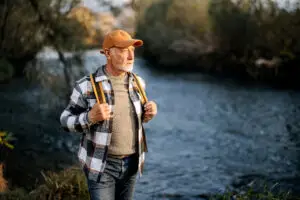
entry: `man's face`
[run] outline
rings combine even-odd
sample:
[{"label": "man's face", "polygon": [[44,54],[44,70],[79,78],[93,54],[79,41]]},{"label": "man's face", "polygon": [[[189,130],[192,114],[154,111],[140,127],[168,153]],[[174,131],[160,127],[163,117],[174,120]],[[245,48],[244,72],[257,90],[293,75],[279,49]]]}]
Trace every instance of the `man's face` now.
[{"label": "man's face", "polygon": [[135,48],[132,46],[125,48],[119,48],[115,47],[110,49],[110,56],[113,67],[114,67],[119,70],[127,72],[131,72],[133,68],[134,60],[134,52]]}]

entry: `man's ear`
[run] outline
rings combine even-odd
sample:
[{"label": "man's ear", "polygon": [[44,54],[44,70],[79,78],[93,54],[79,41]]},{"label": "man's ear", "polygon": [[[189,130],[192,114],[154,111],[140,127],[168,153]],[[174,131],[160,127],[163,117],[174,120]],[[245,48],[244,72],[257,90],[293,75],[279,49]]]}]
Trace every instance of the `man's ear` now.
[{"label": "man's ear", "polygon": [[111,53],[109,49],[106,49],[105,52],[106,57],[109,59],[110,59],[111,55]]}]

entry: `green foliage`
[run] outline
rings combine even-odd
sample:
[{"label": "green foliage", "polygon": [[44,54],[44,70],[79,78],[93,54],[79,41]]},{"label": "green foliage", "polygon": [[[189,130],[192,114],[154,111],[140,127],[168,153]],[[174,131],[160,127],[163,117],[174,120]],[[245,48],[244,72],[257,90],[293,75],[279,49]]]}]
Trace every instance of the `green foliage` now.
[{"label": "green foliage", "polygon": [[8,133],[3,131],[0,131],[0,165],[1,163],[1,162],[5,162],[6,159],[9,154],[8,155],[9,151],[10,151],[14,149],[14,144],[13,146],[12,142],[17,139],[13,137],[12,133]]},{"label": "green foliage", "polygon": [[88,34],[86,28],[74,18],[69,17],[72,8],[80,3],[80,0],[30,0],[26,1],[16,0],[11,3],[11,1],[4,1],[4,3],[0,5],[0,12],[4,15],[0,19],[0,52],[1,56],[10,61],[14,66],[19,75],[22,73],[26,63],[35,57],[36,53],[46,46],[52,46],[61,51],[66,50],[74,50],[81,49],[84,43],[83,38]]},{"label": "green foliage", "polygon": [[[162,0],[150,1],[151,0],[140,3],[138,13],[137,36],[145,41],[143,54],[161,65],[169,67],[180,66],[192,66],[202,68],[214,66],[214,68],[232,66],[232,62],[243,66],[243,73],[248,73],[247,71],[249,66],[254,67],[254,61],[261,57],[272,59],[272,57],[281,57],[285,62],[292,61],[300,55],[300,42],[297,38],[300,33],[300,4],[292,5],[293,10],[284,9],[278,6],[275,1],[269,0],[239,0],[235,1],[227,0],[194,0],[190,1],[170,0]],[[216,58],[219,54],[223,58],[220,60]]]},{"label": "green foliage", "polygon": [[61,172],[58,174],[51,172],[46,173],[42,173],[43,176],[45,181],[45,184],[39,187],[35,190],[30,193],[39,199],[86,199],[88,198],[88,194],[86,181],[84,175],[79,169],[72,168]]},{"label": "green foliage", "polygon": [[290,54],[296,55],[300,53],[300,43],[297,38],[300,32],[300,24],[299,26],[300,18],[300,7],[298,6],[294,10],[289,12],[285,10],[280,10],[277,8],[272,8],[277,11],[270,11],[265,14],[266,15],[262,20],[261,18],[260,36],[257,40],[257,43],[264,47],[269,52],[273,54],[278,55],[282,52],[287,52]]},{"label": "green foliage", "polygon": [[[156,0],[158,1],[143,1],[139,7],[137,23],[137,37],[143,39],[145,42],[144,48],[145,53],[155,58],[159,64],[166,65],[179,65],[184,63],[185,55],[192,57],[196,55],[200,52],[206,51],[207,47],[203,48],[210,40],[208,34],[210,31],[210,25],[208,22],[208,10],[207,8],[209,0],[191,0],[186,2],[178,0],[168,0],[162,1]],[[182,55],[177,57],[176,55],[179,51]]]},{"label": "green foliage", "polygon": [[73,199],[84,200],[89,199],[88,191],[87,186],[86,179],[83,173],[80,169],[76,168],[72,168],[64,170],[58,173],[51,172],[43,173],[42,174],[44,178],[44,183],[31,192],[27,192],[21,189],[16,189],[5,193],[0,196],[0,200],[69,200]]},{"label": "green foliage", "polygon": [[12,136],[12,133],[2,132],[0,132],[0,145],[5,147],[9,149],[14,149],[14,147],[11,143],[10,145],[10,142],[16,139]]},{"label": "green foliage", "polygon": [[211,0],[209,8],[210,19],[212,31],[218,42],[218,46],[220,50],[233,52],[236,54],[240,53],[245,54],[245,50],[249,48],[253,48],[254,46],[255,37],[257,37],[257,33],[258,27],[257,23],[252,19],[251,14],[251,9],[249,4],[237,5],[231,1],[225,0]]},{"label": "green foliage", "polygon": [[12,191],[10,191],[0,194],[0,199],[3,200],[32,200],[32,197],[24,190],[20,188],[19,188],[17,189],[16,189]]}]

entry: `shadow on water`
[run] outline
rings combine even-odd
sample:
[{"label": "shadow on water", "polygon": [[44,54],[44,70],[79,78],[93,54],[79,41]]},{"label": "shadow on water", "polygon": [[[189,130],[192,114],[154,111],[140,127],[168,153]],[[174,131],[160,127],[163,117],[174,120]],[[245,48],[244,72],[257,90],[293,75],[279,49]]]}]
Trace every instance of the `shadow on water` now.
[{"label": "shadow on water", "polygon": [[243,77],[239,77],[233,78],[219,74],[212,74],[203,72],[191,71],[184,70],[184,69],[180,70],[176,69],[171,71],[168,69],[156,67],[152,67],[150,64],[143,60],[139,60],[142,66],[147,68],[145,70],[154,77],[176,77],[185,81],[198,83],[205,84],[205,83],[218,85],[220,87],[226,87],[246,89],[264,89],[268,90],[281,91],[281,90],[286,91],[286,90],[293,91],[300,91],[297,89],[293,89],[281,87],[278,85],[273,85],[266,83],[253,80],[249,78],[247,79]]}]

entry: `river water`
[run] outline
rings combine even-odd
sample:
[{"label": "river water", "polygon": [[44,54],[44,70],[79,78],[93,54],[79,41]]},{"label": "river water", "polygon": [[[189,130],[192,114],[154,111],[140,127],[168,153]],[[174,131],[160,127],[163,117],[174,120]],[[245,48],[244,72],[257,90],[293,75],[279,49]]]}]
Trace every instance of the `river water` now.
[{"label": "river water", "polygon": [[[147,84],[147,90],[148,98],[157,102],[158,106],[158,115],[152,121],[145,125],[148,141],[149,151],[146,158],[145,173],[137,182],[135,199],[200,199],[201,194],[224,192],[226,188],[250,183],[254,180],[266,179],[271,183],[280,183],[275,187],[298,190],[300,169],[299,134],[300,128],[299,123],[300,93],[292,90],[276,90],[270,87],[237,83],[225,79],[221,80],[207,75],[195,74],[178,74],[166,73],[152,70],[143,59],[137,59],[134,71],[144,78]],[[89,73],[104,63],[104,58],[92,50],[86,54],[85,66]],[[75,155],[78,144],[74,142],[66,146],[74,145],[75,149],[68,155]],[[78,135],[64,135],[64,140],[69,140],[70,137],[79,138]]]},{"label": "river water", "polygon": [[[300,130],[297,123],[300,103],[300,93],[293,91],[280,91],[267,87],[235,83],[229,80],[220,80],[206,75],[196,74],[167,74],[151,70],[143,60],[137,60],[134,71],[144,78],[147,84],[148,99],[158,102],[158,116],[146,125],[149,147],[149,151],[146,162],[145,174],[138,182],[136,194],[137,199],[156,199],[170,197],[184,198],[191,199],[200,194],[214,193],[223,191],[234,182],[245,177],[251,177],[250,180],[263,177],[276,179],[280,184],[282,179],[293,179],[299,175],[299,161],[300,155],[296,133]],[[94,70],[103,60],[96,54],[92,65],[87,64],[89,71]]]}]

